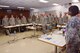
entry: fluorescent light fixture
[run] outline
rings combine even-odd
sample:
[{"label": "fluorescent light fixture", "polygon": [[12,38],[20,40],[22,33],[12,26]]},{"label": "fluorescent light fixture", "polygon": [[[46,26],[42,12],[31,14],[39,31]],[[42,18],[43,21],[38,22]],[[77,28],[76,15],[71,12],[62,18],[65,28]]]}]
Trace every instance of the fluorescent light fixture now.
[{"label": "fluorescent light fixture", "polygon": [[60,5],[56,3],[51,4],[57,6],[55,5]]},{"label": "fluorescent light fixture", "polygon": [[72,2],[79,2],[79,0],[72,0]]},{"label": "fluorescent light fixture", "polygon": [[43,0],[39,0],[39,2],[46,3],[50,2],[49,1]]},{"label": "fluorescent light fixture", "polygon": [[29,8],[32,9],[36,9],[34,8]]},{"label": "fluorescent light fixture", "polygon": [[9,7],[11,6],[0,5],[0,7]]},{"label": "fluorescent light fixture", "polygon": [[23,9],[24,9],[24,7],[18,7],[16,8]]}]

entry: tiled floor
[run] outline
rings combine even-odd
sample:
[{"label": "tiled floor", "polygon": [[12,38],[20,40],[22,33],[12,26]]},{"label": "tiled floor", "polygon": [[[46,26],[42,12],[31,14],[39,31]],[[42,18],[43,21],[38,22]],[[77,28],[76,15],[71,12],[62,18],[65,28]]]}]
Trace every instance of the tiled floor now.
[{"label": "tiled floor", "polygon": [[[11,40],[13,40],[13,36],[8,36],[1,34],[0,35],[0,53],[54,53],[54,46],[40,41],[36,38],[29,38],[23,39],[21,38],[27,37],[31,37],[29,36],[33,35],[33,31],[31,31],[27,32],[17,33],[16,36],[17,39],[21,39],[16,41],[14,42],[9,43],[11,44],[7,43],[7,42]],[[39,31],[38,30],[36,34],[40,35],[44,33],[41,32]],[[4,43],[4,44],[3,45],[3,43]]]},{"label": "tiled floor", "polygon": [[[23,32],[15,34],[11,34],[6,36],[5,34],[0,33],[0,45],[5,43],[9,41],[14,39],[14,37],[17,39],[21,39],[25,37],[30,37],[35,33],[32,31],[26,31],[28,32]],[[43,33],[39,31],[38,32],[37,30],[36,35],[41,35]]]},{"label": "tiled floor", "polygon": [[23,39],[25,40],[20,40],[16,42],[9,44],[5,44],[7,45],[0,46],[1,50],[0,48],[0,53],[50,53],[55,50],[53,48],[54,46],[47,44],[37,40],[38,39]]}]

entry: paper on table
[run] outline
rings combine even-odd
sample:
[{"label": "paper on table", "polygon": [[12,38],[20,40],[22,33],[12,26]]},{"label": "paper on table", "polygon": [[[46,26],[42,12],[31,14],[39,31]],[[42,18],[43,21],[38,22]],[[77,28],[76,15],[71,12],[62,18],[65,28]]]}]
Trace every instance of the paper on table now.
[{"label": "paper on table", "polygon": [[48,35],[50,36],[45,36],[43,39],[43,37],[39,39],[41,40],[52,44],[56,44],[55,45],[63,47],[66,43],[65,41],[65,37],[64,37],[60,35],[53,34],[53,36]]}]

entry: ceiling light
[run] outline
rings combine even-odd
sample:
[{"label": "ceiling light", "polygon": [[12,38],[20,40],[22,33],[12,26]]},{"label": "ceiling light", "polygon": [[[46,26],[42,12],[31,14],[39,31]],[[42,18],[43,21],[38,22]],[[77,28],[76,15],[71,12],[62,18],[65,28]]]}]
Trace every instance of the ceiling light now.
[{"label": "ceiling light", "polygon": [[0,7],[9,7],[11,6],[0,5]]},{"label": "ceiling light", "polygon": [[79,2],[79,0],[72,0],[72,2]]},{"label": "ceiling light", "polygon": [[18,7],[16,8],[23,9],[24,9],[24,7]]},{"label": "ceiling light", "polygon": [[43,0],[39,0],[39,2],[46,3],[50,2],[49,1]]},{"label": "ceiling light", "polygon": [[36,9],[34,8],[29,8],[32,9]]},{"label": "ceiling light", "polygon": [[51,5],[58,5],[60,4],[54,3]]}]

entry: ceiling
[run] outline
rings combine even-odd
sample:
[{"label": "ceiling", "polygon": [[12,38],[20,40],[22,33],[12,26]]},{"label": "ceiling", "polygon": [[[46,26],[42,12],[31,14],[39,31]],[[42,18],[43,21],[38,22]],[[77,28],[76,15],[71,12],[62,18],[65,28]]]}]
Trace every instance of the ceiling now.
[{"label": "ceiling", "polygon": [[10,8],[25,7],[25,9],[34,8],[40,8],[54,6],[51,4],[56,3],[61,4],[61,5],[70,3],[72,1],[70,0],[47,0],[50,2],[48,3],[42,3],[38,1],[40,0],[0,0],[0,5],[5,5],[10,6]]}]

